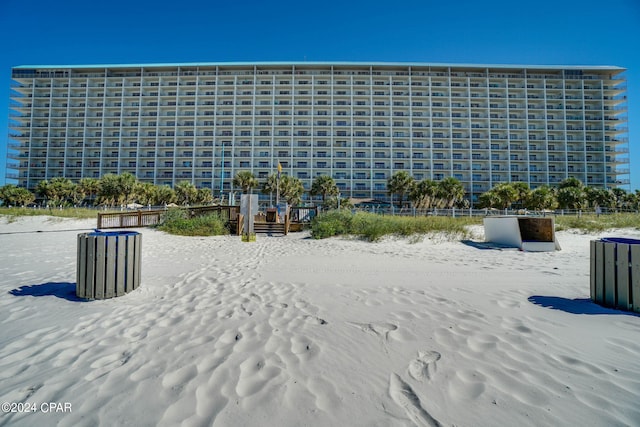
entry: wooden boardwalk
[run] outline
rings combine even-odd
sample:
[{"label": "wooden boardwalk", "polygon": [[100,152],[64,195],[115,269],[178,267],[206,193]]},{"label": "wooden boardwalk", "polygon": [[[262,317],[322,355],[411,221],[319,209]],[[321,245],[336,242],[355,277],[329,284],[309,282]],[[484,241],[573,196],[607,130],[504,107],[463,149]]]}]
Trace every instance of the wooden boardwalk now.
[{"label": "wooden boardwalk", "polygon": [[[97,224],[97,229],[138,228],[156,225],[160,223],[167,209],[159,209],[157,210],[145,210],[118,212],[98,213]],[[254,226],[255,233],[266,234],[281,234],[286,235],[291,231],[301,231],[317,214],[317,208],[297,208],[291,208],[289,214],[285,215],[284,222],[266,222],[264,216],[255,219]],[[203,207],[191,207],[179,208],[186,211],[189,218],[211,214],[218,214],[229,227],[232,234],[241,235],[243,230],[243,222],[239,206],[205,206]]]},{"label": "wooden boardwalk", "polygon": [[[159,224],[163,215],[168,211],[165,209],[157,210],[144,210],[121,212],[98,213],[97,224],[97,229],[129,228],[137,228],[151,226]],[[218,214],[226,223],[230,224],[231,230],[236,230],[240,208],[237,206],[206,206],[200,207],[179,208],[186,211],[189,218],[211,214]]]}]

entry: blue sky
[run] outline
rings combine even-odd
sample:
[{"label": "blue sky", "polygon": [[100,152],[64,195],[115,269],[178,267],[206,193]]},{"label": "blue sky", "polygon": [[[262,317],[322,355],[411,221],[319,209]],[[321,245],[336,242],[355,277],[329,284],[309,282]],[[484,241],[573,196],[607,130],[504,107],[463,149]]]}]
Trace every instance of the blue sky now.
[{"label": "blue sky", "polygon": [[640,48],[640,0],[619,0],[613,3],[591,0],[574,1],[542,0],[531,2],[461,0],[454,2],[423,0],[390,2],[371,0],[307,2],[284,0],[279,2],[198,0],[185,2],[118,0],[95,2],[83,0],[49,1],[36,0],[27,2],[5,1],[0,6],[0,33],[4,42],[0,59],[0,185],[4,185],[11,67],[19,65],[57,65],[125,63],[259,61],[354,61],[562,65],[613,65],[627,68],[629,107],[628,120],[631,157],[631,188],[640,188]]}]

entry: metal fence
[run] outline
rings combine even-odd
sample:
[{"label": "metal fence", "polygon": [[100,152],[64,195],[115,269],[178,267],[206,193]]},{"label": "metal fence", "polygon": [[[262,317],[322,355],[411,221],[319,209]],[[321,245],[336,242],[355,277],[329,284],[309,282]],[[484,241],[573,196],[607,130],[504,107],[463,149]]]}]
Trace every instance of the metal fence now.
[{"label": "metal fence", "polygon": [[318,212],[318,207],[290,207],[290,216],[291,222],[298,223],[305,223],[303,224],[309,223],[317,216]]}]

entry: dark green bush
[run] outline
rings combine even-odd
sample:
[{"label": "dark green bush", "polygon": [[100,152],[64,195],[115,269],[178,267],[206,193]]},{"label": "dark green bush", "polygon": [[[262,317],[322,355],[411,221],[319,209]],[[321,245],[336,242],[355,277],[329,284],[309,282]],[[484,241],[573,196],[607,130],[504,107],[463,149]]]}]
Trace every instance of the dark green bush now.
[{"label": "dark green bush", "polygon": [[321,239],[338,235],[348,234],[351,227],[351,223],[353,216],[351,212],[344,210],[332,210],[317,216],[312,220],[311,227],[311,236],[316,239]]}]

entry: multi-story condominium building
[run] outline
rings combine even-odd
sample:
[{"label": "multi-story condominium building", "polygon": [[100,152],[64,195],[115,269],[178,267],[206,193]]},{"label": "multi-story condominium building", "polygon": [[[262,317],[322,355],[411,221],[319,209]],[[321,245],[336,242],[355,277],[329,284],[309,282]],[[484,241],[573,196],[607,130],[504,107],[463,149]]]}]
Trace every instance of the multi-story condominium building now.
[{"label": "multi-story condominium building", "polygon": [[610,187],[628,184],[628,140],[626,132],[626,84],[623,68],[607,66],[524,66],[382,63],[205,63],[195,64],[58,66],[22,66],[13,68],[8,178],[31,190],[42,180],[65,176],[73,180],[131,171],[141,181],[172,185],[187,179],[198,187],[212,188],[214,195],[230,191],[234,174],[248,169],[261,180],[276,171],[279,162],[287,174],[301,179],[307,189],[318,175],[332,175],[345,197],[388,199],[387,180],[395,171],[408,171],[416,180],[454,177],[462,182],[471,200],[500,182],[526,182],[533,188],[545,184],[553,186],[568,177],[576,177],[589,186]]}]

